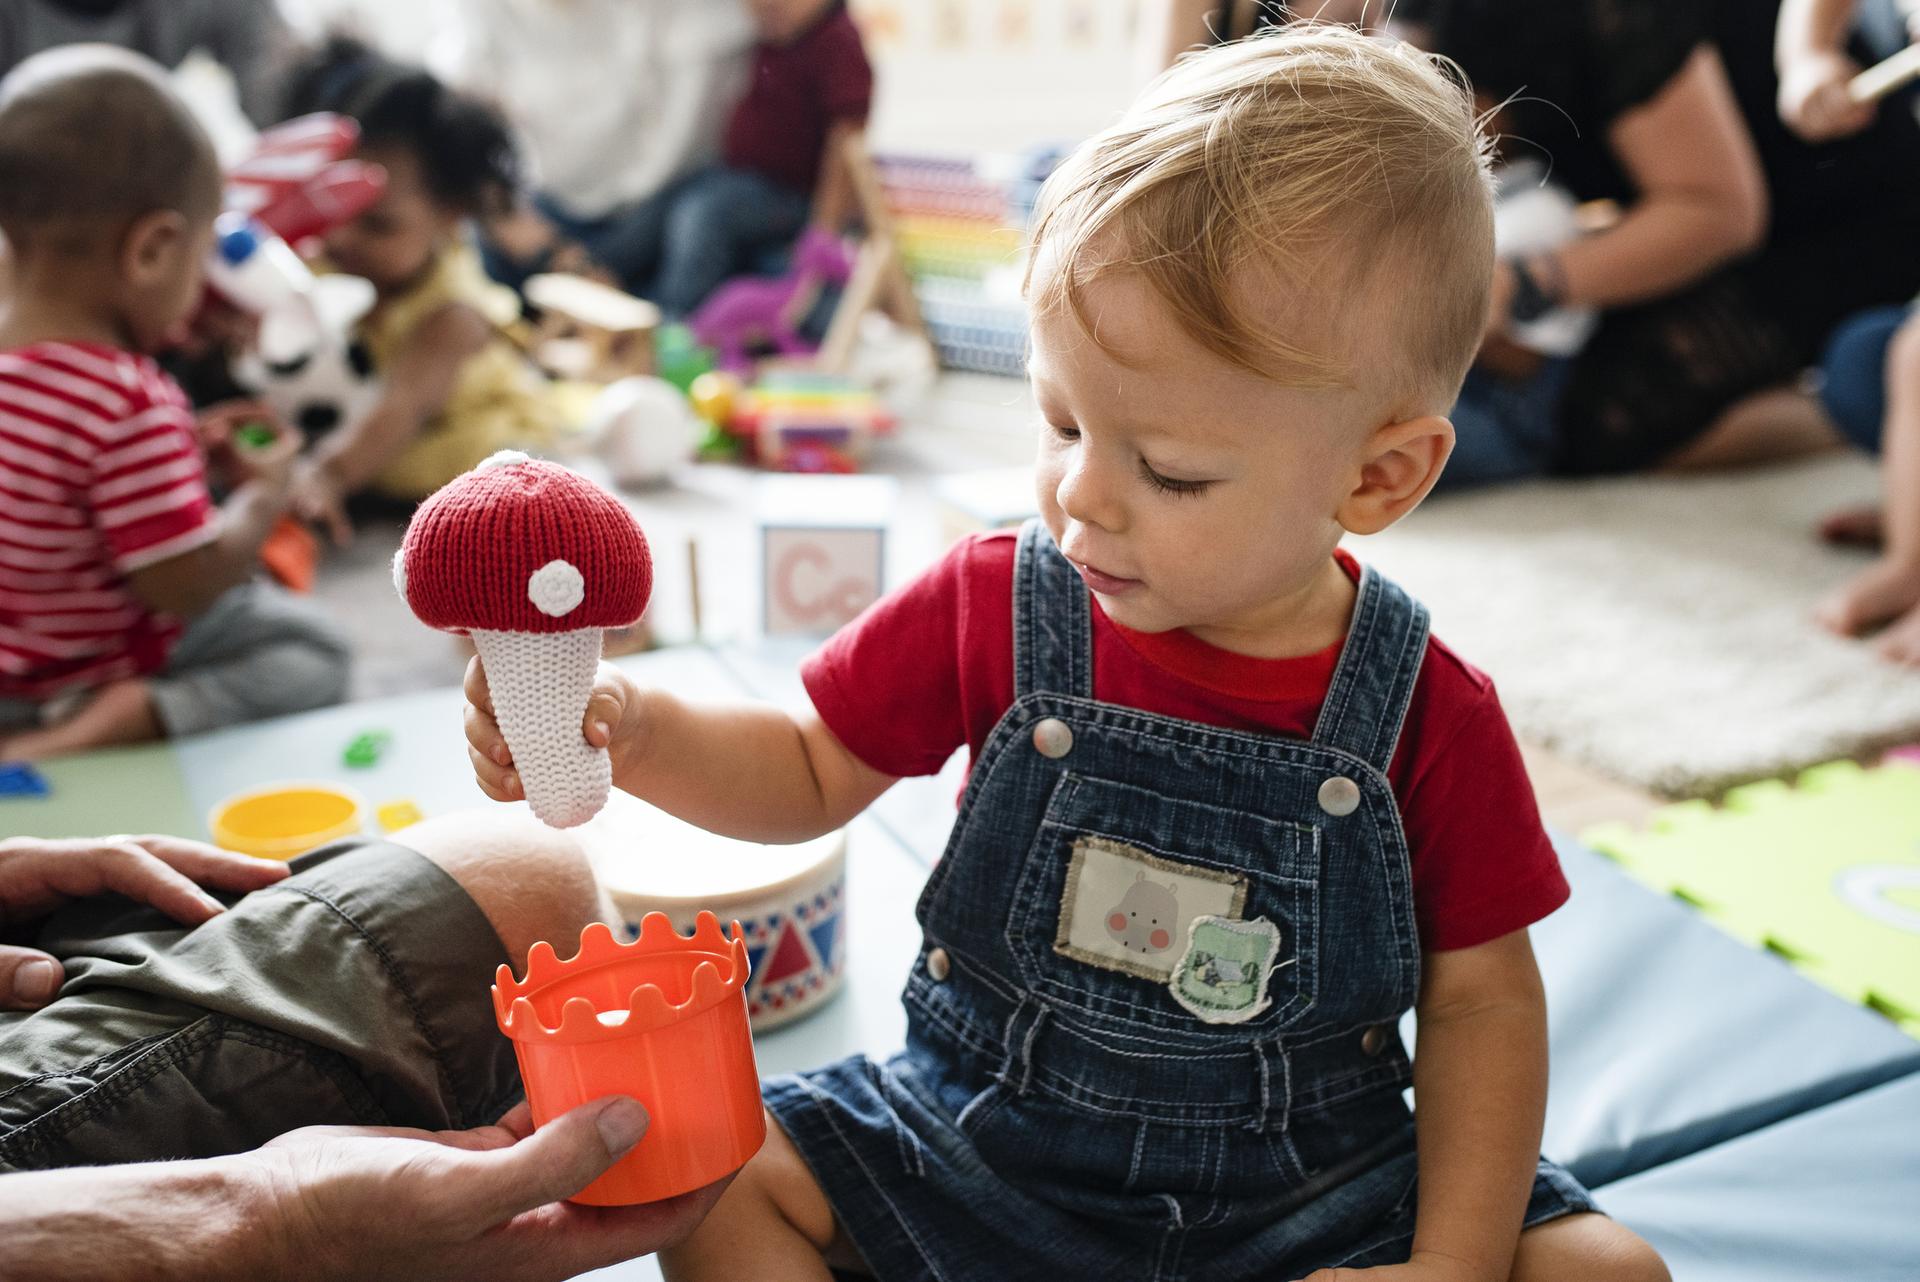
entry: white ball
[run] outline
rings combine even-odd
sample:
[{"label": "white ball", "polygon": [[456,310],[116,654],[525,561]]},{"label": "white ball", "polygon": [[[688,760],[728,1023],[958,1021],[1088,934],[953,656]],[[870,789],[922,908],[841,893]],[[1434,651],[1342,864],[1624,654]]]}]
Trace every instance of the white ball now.
[{"label": "white ball", "polygon": [[701,426],[685,396],[675,386],[657,377],[635,376],[611,384],[597,397],[587,428],[597,452],[618,484],[632,487],[665,482],[674,468],[692,457],[702,435]]}]

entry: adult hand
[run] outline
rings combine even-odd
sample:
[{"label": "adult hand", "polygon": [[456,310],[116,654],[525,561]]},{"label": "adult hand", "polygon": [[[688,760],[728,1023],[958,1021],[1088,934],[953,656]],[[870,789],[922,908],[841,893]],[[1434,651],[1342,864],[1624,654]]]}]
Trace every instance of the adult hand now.
[{"label": "adult hand", "polygon": [[[243,893],[275,883],[287,874],[286,864],[228,852],[199,842],[164,836],[124,836],[93,839],[53,840],[18,838],[0,841],[0,933],[40,919],[65,901],[113,892],[149,905],[188,926],[199,925],[225,910],[202,886]],[[34,1009],[52,999],[64,977],[60,961],[37,949],[0,945],[0,1009]]]},{"label": "adult hand", "polygon": [[1783,122],[1806,142],[1823,142],[1854,134],[1866,128],[1874,118],[1875,104],[1854,102],[1848,91],[1848,84],[1861,69],[1854,61],[1838,51],[1824,50],[1799,54],[1784,66],[1779,82],[1778,109]]},{"label": "adult hand", "polygon": [[[507,802],[524,799],[524,789],[505,738],[498,725],[484,668],[477,656],[469,662],[463,685],[468,703],[464,713],[464,726],[477,785],[492,800]],[[601,662],[582,722],[582,735],[592,747],[609,749],[615,779],[619,779],[641,736],[641,693],[638,687],[614,665]]]},{"label": "adult hand", "polygon": [[266,1205],[254,1207],[266,1226],[260,1274],[348,1282],[430,1282],[484,1277],[501,1282],[539,1282],[562,1279],[671,1246],[688,1236],[711,1209],[728,1180],[664,1202],[624,1207],[591,1207],[562,1201],[586,1186],[637,1143],[649,1123],[644,1107],[625,1096],[586,1103],[534,1132],[524,1102],[494,1126],[468,1131],[433,1132],[379,1127],[312,1127],[288,1133],[242,1159],[258,1170]]}]

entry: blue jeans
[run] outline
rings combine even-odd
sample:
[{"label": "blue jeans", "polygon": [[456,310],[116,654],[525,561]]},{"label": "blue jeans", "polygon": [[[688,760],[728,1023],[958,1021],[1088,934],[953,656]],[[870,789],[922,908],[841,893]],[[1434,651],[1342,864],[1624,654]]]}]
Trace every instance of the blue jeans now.
[{"label": "blue jeans", "polygon": [[1556,446],[1559,402],[1572,366],[1571,358],[1548,358],[1532,377],[1521,382],[1495,376],[1477,367],[1470,371],[1449,417],[1455,426],[1456,445],[1437,488],[1450,490],[1544,475],[1551,470]]},{"label": "blue jeans", "polygon": [[[750,172],[714,166],[685,175],[651,196],[596,218],[581,219],[544,194],[535,201],[538,210],[618,277],[624,288],[656,303],[670,320],[691,314],[722,282],[756,268],[767,251],[785,248],[805,226],[810,206],[808,197]],[[526,271],[489,254],[487,266],[494,278],[518,286]]]},{"label": "blue jeans", "polygon": [[1911,305],[1876,308],[1857,313],[1838,326],[1828,341],[1820,366],[1823,377],[1820,398],[1830,417],[1850,442],[1871,453],[1879,453],[1886,410],[1886,363],[1893,336],[1914,311]]}]

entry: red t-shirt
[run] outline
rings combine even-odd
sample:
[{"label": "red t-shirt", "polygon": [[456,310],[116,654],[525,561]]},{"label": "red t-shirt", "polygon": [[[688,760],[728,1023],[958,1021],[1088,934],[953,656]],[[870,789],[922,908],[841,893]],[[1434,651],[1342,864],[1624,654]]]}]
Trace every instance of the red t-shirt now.
[{"label": "red t-shirt", "polygon": [[[1531,784],[1490,680],[1437,640],[1430,640],[1388,775],[1410,849],[1417,924],[1426,951],[1457,949],[1483,943],[1542,919],[1568,898],[1568,887],[1539,816]],[[924,575],[878,602],[806,661],[801,674],[814,706],[831,730],[866,764],[891,776],[935,774],[962,743],[975,757],[1013,699],[1012,584],[1017,535],[1009,531],[965,538]],[[1298,658],[1262,659],[1221,650],[1181,630],[1151,635],[1126,629],[1106,618],[1095,599],[1093,613],[1095,697],[1102,701],[1233,730],[1309,738],[1333,675],[1341,646]],[[1343,550],[1335,556],[1356,579],[1359,567]]]},{"label": "red t-shirt", "polygon": [[873,74],[858,31],[843,4],[837,4],[806,31],[784,46],[761,43],[755,51],[750,85],[731,115],[724,142],[724,162],[730,167],[756,173],[810,197],[818,179],[829,130],[838,123],[864,124],[872,102]]},{"label": "red t-shirt", "polygon": [[91,343],[46,342],[0,353],[0,696],[41,699],[69,687],[93,685],[159,670],[180,630],[179,620],[153,612],[130,590],[127,573],[188,551],[218,535],[218,513],[209,495],[189,404],[177,385],[146,357]]}]

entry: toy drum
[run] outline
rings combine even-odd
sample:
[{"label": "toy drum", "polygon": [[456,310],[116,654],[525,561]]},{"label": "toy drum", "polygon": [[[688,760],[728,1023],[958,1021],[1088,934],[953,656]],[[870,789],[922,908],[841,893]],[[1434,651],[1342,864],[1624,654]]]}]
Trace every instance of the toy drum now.
[{"label": "toy drum", "polygon": [[837,992],[845,970],[845,834],[841,831],[797,845],[763,845],[715,836],[616,791],[605,811],[578,831],[631,936],[648,912],[662,912],[684,933],[703,909],[741,926],[752,969],[745,996],[754,1031],[763,1032],[814,1012]]}]

